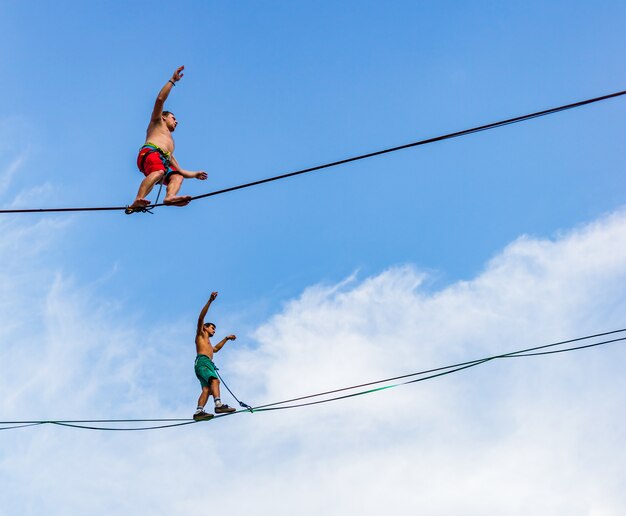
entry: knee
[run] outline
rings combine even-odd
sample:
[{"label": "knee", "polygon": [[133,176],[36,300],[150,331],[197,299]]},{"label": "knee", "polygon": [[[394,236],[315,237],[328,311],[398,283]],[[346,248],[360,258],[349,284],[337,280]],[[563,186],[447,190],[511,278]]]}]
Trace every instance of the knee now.
[{"label": "knee", "polygon": [[168,184],[178,185],[182,183],[184,177],[180,174],[176,173],[170,175]]},{"label": "knee", "polygon": [[157,182],[163,179],[164,175],[165,175],[165,171],[161,170],[159,171],[155,171],[150,173],[146,178],[156,183]]}]

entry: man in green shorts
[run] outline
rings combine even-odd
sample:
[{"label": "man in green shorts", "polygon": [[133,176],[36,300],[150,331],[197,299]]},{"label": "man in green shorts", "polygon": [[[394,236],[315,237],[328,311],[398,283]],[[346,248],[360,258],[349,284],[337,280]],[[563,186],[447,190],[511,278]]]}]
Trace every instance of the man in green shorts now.
[{"label": "man in green shorts", "polygon": [[213,360],[213,355],[223,347],[227,341],[236,339],[236,335],[229,335],[225,337],[215,346],[211,345],[210,338],[214,336],[216,328],[214,323],[205,323],[204,319],[211,304],[217,298],[218,292],[212,292],[208,301],[201,311],[198,319],[196,336],[195,340],[197,355],[195,362],[195,373],[202,386],[202,391],[198,401],[197,409],[192,419],[201,420],[211,419],[214,415],[203,411],[210,395],[214,397],[216,413],[231,413],[237,410],[222,403],[220,397],[220,383]]}]

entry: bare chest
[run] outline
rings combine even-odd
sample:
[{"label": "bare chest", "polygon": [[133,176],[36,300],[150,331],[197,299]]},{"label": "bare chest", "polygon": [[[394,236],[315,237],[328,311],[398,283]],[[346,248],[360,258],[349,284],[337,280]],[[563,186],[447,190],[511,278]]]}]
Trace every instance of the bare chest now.
[{"label": "bare chest", "polygon": [[197,354],[205,355],[212,359],[214,354],[212,346],[207,333],[203,333],[196,336],[196,348]]},{"label": "bare chest", "polygon": [[169,153],[173,153],[175,147],[173,138],[170,131],[164,126],[155,126],[153,127],[149,127],[146,134],[146,143],[151,143],[159,147],[164,151]]}]

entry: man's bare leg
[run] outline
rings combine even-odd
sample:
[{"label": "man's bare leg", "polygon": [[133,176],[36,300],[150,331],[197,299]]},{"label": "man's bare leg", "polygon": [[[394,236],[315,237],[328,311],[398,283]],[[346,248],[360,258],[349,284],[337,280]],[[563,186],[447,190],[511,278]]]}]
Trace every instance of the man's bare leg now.
[{"label": "man's bare leg", "polygon": [[213,414],[206,413],[204,410],[204,406],[205,406],[209,398],[210,390],[208,386],[207,387],[203,386],[201,394],[198,400],[198,404],[197,409],[193,417],[194,420],[207,420],[213,418]]},{"label": "man's bare leg", "polygon": [[166,195],[163,202],[167,205],[186,206],[192,200],[191,196],[177,196],[179,190],[180,190],[183,180],[183,176],[180,174],[172,174],[167,185],[167,190]]},{"label": "man's bare leg", "polygon": [[221,413],[231,413],[237,410],[225,404],[222,404],[220,396],[220,389],[219,385],[220,383],[218,379],[212,378],[209,383],[209,388],[213,397],[215,401],[215,410],[216,414]]},{"label": "man's bare leg", "polygon": [[150,201],[145,198],[151,191],[156,183],[164,176],[164,171],[155,171],[146,176],[140,185],[136,198],[129,208],[145,207],[149,205]]},{"label": "man's bare leg", "polygon": [[204,408],[208,400],[210,392],[208,387],[202,387],[202,391],[200,396],[198,400],[198,408]]},{"label": "man's bare leg", "polygon": [[216,401],[220,401],[220,393],[219,380],[216,379],[212,377],[209,383],[209,387],[210,393]]}]

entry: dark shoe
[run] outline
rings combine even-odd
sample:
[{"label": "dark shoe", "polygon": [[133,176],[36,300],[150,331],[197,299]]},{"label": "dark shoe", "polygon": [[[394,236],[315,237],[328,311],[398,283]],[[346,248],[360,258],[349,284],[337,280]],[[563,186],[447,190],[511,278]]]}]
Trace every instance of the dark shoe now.
[{"label": "dark shoe", "polygon": [[218,413],[232,413],[236,411],[236,409],[225,404],[220,405],[222,406],[216,407],[215,408],[215,412]]},{"label": "dark shoe", "polygon": [[197,421],[204,420],[209,420],[213,418],[214,416],[213,414],[207,413],[203,411],[200,412],[193,415],[193,419]]}]

